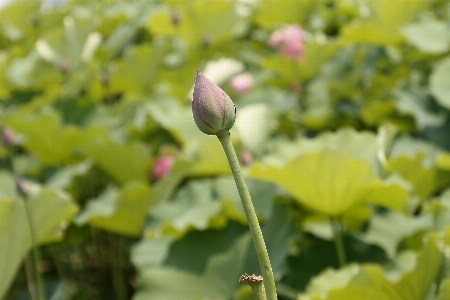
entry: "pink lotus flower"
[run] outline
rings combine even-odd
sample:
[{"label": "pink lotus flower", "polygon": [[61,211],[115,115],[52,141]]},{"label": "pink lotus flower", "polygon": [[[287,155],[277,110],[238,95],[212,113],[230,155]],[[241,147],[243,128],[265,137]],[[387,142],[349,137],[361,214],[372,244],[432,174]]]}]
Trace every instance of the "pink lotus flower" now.
[{"label": "pink lotus flower", "polygon": [[151,179],[154,183],[155,182],[159,180],[165,176],[170,172],[173,166],[174,162],[174,158],[171,156],[160,156],[156,161],[153,167]]},{"label": "pink lotus flower", "polygon": [[289,25],[274,32],[269,39],[268,44],[272,47],[279,49],[285,57],[296,60],[301,59],[304,55],[305,50],[304,45],[304,41],[305,33],[301,27],[297,25]]},{"label": "pink lotus flower", "polygon": [[233,77],[230,82],[230,84],[235,93],[239,94],[243,94],[250,90],[252,88],[253,84],[253,77],[250,73],[246,72]]}]

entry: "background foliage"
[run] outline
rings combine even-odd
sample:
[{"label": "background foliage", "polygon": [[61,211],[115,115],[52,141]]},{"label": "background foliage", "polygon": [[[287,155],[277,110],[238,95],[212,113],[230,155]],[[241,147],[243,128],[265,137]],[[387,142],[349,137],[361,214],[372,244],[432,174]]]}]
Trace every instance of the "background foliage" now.
[{"label": "background foliage", "polygon": [[[249,1],[196,0],[72,1],[54,6],[46,2],[19,0],[0,10],[0,126],[15,133],[0,148],[0,299],[24,299],[28,297],[22,264],[32,246],[22,198],[15,188],[15,177],[25,178],[33,223],[43,257],[39,267],[44,276],[48,296],[59,299],[251,299],[250,289],[237,283],[241,273],[260,273],[244,216],[226,159],[217,139],[202,134],[193,123],[190,100],[197,69],[226,90],[239,108],[236,124],[231,133],[237,150],[253,159],[245,168],[250,190],[261,221],[275,274],[280,299],[363,299],[442,300],[450,298],[449,262],[450,258],[450,4],[444,0],[347,0]],[[304,28],[304,55],[295,60],[267,44],[273,32],[293,23]],[[341,220],[348,263],[339,268],[330,218]],[[254,80],[250,90],[242,94],[230,88],[230,78],[248,71]],[[152,178],[152,172],[160,157],[170,157],[174,164],[163,178]]]}]

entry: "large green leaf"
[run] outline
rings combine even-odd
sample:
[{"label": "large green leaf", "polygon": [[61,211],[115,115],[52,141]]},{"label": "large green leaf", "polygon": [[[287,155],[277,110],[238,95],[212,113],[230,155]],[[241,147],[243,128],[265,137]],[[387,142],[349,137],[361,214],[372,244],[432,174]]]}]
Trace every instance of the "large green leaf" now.
[{"label": "large green leaf", "polygon": [[83,211],[77,217],[75,222],[79,225],[88,224],[105,230],[121,234],[133,236],[138,236],[141,234],[144,221],[152,204],[151,199],[152,190],[148,184],[136,181],[130,181],[121,189],[111,186],[106,189],[98,198],[90,200]]},{"label": "large green leaf", "polygon": [[29,190],[29,194],[26,200],[21,198],[16,194],[14,177],[4,171],[0,173],[0,268],[3,273],[0,282],[0,298],[3,298],[19,267],[20,267],[22,260],[32,247],[30,232],[24,201],[28,201],[31,214],[33,229],[36,235],[37,243],[41,245],[60,240],[62,237],[63,230],[72,219],[78,211],[78,207],[70,198],[70,196],[60,191],[38,186],[28,186]]},{"label": "large green leaf", "polygon": [[[273,182],[284,188],[295,197],[298,202],[309,208],[329,216],[340,216],[353,207],[369,201],[377,201],[373,194],[376,189],[383,189],[384,187],[375,175],[373,167],[367,162],[356,159],[341,151],[322,150],[322,151],[303,154],[292,160],[285,167],[265,167],[260,164],[255,164],[250,171],[250,176],[256,178]],[[393,201],[401,204],[406,199],[398,198],[388,192],[380,193],[379,196],[388,197]],[[390,202],[383,199],[384,203]]]}]

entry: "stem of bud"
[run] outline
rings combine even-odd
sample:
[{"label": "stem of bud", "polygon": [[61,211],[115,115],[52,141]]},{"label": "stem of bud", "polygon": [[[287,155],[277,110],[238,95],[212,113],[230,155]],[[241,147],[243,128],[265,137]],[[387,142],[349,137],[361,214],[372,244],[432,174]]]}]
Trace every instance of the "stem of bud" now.
[{"label": "stem of bud", "polygon": [[242,203],[248,223],[260,266],[265,290],[268,300],[277,300],[275,282],[269,257],[253,204],[244,179],[241,173],[239,162],[230,139],[229,131],[227,129],[216,134],[221,143],[231,168],[233,175]]}]

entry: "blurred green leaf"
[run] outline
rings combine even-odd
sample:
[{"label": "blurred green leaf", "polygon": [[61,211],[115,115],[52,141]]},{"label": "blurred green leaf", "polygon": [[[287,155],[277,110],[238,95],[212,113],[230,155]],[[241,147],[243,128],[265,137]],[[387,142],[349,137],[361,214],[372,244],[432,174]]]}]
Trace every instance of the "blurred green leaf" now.
[{"label": "blurred green leaf", "polygon": [[37,155],[44,164],[57,165],[72,161],[75,148],[84,140],[89,139],[89,133],[85,136],[81,136],[77,128],[71,125],[65,126],[61,125],[61,116],[55,112],[52,112],[39,115],[27,115],[17,114],[7,121],[13,129],[18,132],[24,134],[25,138],[25,147]]},{"label": "blurred green leaf", "polygon": [[150,214],[150,219],[147,223],[145,231],[145,236],[180,236],[192,230],[220,229],[226,225],[227,220],[222,211],[221,199],[214,195],[213,184],[211,180],[200,180],[190,182],[176,193],[170,202],[165,202],[153,208]]},{"label": "blurred green leaf", "polygon": [[194,146],[196,150],[192,168],[187,172],[191,176],[203,176],[223,174],[231,174],[231,170],[222,147],[219,141],[215,136],[209,136],[199,141],[198,140],[198,144]]},{"label": "blurred green leaf", "polygon": [[[362,265],[351,265],[343,269],[336,271],[327,271],[313,281],[317,284],[312,286],[309,295],[300,295],[297,300],[322,300],[353,299],[408,300],[414,300],[425,299],[432,288],[433,283],[440,270],[440,266],[442,261],[442,256],[437,245],[437,236],[435,234],[430,236],[429,240],[422,251],[413,257],[413,262],[410,262],[408,268],[414,262],[413,270],[408,271],[398,280],[390,280],[380,266],[372,264]],[[341,277],[340,282],[336,281],[336,277]],[[341,274],[345,276],[347,280],[343,280]],[[352,278],[348,280],[351,274]]]},{"label": "blurred green leaf", "polygon": [[37,241],[40,245],[58,241],[62,239],[63,230],[76,214],[78,210],[77,205],[71,200],[69,195],[59,191],[44,187],[27,185],[29,189],[29,195],[27,199],[23,199],[16,194],[14,178],[6,172],[2,171],[0,174],[0,267],[4,273],[0,282],[0,297],[4,297],[7,290],[22,262],[22,260],[32,247],[29,226],[24,204],[24,201],[28,201],[30,208],[33,227]]},{"label": "blurred green leaf", "polygon": [[[420,217],[412,218],[393,212],[388,212],[384,214],[373,216],[370,222],[369,227],[367,232],[361,235],[362,240],[370,244],[375,244],[379,246],[392,258],[397,254],[397,248],[400,242],[407,237],[412,235],[420,231],[431,229],[432,225],[431,217],[427,215]],[[395,231],[391,229],[395,227]]]},{"label": "blurred green leaf", "polygon": [[150,156],[145,146],[141,143],[137,142],[124,145],[119,144],[108,139],[98,139],[90,142],[82,147],[82,152],[86,154],[91,159],[103,169],[111,176],[121,184],[125,183],[129,180],[133,180],[148,181],[148,173],[150,170]]},{"label": "blurred green leaf", "polygon": [[257,153],[262,150],[266,141],[274,130],[276,125],[276,116],[273,110],[269,106],[262,104],[256,104],[252,105],[248,105],[241,109],[237,115],[234,127],[236,128],[242,142],[245,147],[252,152]]},{"label": "blurred green leaf", "polygon": [[430,77],[430,88],[433,95],[439,103],[439,104],[448,109],[450,109],[450,89],[448,83],[448,79],[450,75],[450,57],[446,57],[437,64],[434,68]]},{"label": "blurred green leaf", "polygon": [[130,48],[125,54],[124,57],[117,62],[112,69],[111,80],[111,84],[110,88],[111,92],[120,93],[125,92],[133,96],[139,96],[147,94],[154,89],[154,85],[159,74],[159,70],[162,66],[162,59],[167,50],[164,45],[158,46],[147,43]]},{"label": "blurred green leaf", "polygon": [[148,213],[149,209],[152,204],[150,200],[152,189],[148,185],[141,182],[131,181],[119,189],[110,185],[98,198],[90,200],[83,211],[77,217],[75,222],[79,225],[89,224],[94,227],[100,228],[108,231],[131,236],[138,236],[141,234],[144,220]]},{"label": "blurred green leaf", "polygon": [[191,232],[183,238],[170,244],[170,239],[143,240],[133,249],[132,258],[139,271],[138,290],[132,299],[181,299],[204,299],[208,298],[217,299],[228,299],[239,284],[237,279],[246,271],[243,269],[250,240],[250,237],[245,228],[236,224],[232,224],[226,228],[219,231],[215,230],[208,230],[200,232]]},{"label": "blurred green leaf", "polygon": [[385,0],[379,1],[369,1],[368,3],[371,11],[366,19],[359,19],[349,25],[344,27],[341,38],[344,43],[370,43],[378,45],[385,45],[398,43],[401,39],[400,26],[404,25],[412,21],[427,5],[427,1],[419,0],[399,0],[395,1]]},{"label": "blurred green leaf", "polygon": [[192,111],[192,107],[183,106],[180,102],[170,98],[161,98],[163,97],[147,102],[146,108],[151,117],[157,121],[160,125],[167,130],[181,143],[188,144],[198,140],[205,135],[198,129],[198,128],[193,121]]},{"label": "blurred green leaf", "polygon": [[444,186],[450,182],[450,177],[448,171],[441,171],[434,165],[427,164],[424,161],[425,153],[419,153],[413,157],[405,156],[399,156],[394,159],[389,160],[389,164],[392,171],[399,174],[413,185],[415,190],[421,201],[424,201],[435,192],[440,190]]},{"label": "blurred green leaf", "polygon": [[[234,7],[235,3],[224,1],[218,1],[213,4],[207,1],[197,0],[183,2],[173,1],[174,8],[170,9],[166,8],[162,8],[151,16],[148,23],[148,27],[156,36],[171,36],[176,35],[187,41],[190,45],[195,46],[203,45],[205,39],[209,38],[211,44],[219,44],[229,40],[237,33],[238,25],[242,22]],[[172,22],[173,14],[178,14],[179,22]]]},{"label": "blurred green leaf", "polygon": [[306,22],[313,7],[314,1],[310,0],[298,1],[289,1],[283,5],[279,5],[279,2],[276,0],[263,0],[258,4],[254,18],[255,22],[261,27],[272,28],[277,25],[289,23],[295,23],[300,24]]},{"label": "blurred green leaf", "polygon": [[405,26],[402,30],[408,41],[410,43],[418,48],[422,51],[426,53],[435,54],[440,54],[448,52],[450,48],[450,29],[446,23],[442,21],[432,20],[422,20],[420,23],[412,24]]}]

